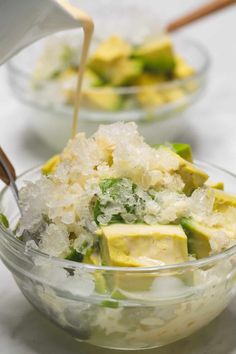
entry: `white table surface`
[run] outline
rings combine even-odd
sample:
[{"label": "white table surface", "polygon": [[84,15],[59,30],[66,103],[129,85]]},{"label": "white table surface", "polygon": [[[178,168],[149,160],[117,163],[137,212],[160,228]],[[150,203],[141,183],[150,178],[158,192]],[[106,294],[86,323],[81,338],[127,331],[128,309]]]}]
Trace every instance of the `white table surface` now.
[{"label": "white table surface", "polygon": [[[235,43],[236,23],[236,7],[210,18],[208,22],[203,22],[192,25],[188,30],[187,35],[202,41],[211,53],[212,57],[212,65],[208,90],[201,101],[189,112],[189,122],[187,127],[183,127],[182,141],[190,142],[193,147],[195,156],[200,159],[216,163],[236,173],[236,47]],[[87,354],[118,353],[114,351],[105,350],[78,343],[48,322],[29,305],[19,291],[10,274],[0,262],[0,354]],[[3,66],[0,70],[0,143],[8,153],[12,160],[18,173],[43,161],[50,156],[50,152],[30,130],[27,119],[24,115],[24,109],[11,94],[7,84],[5,68]],[[193,336],[164,348],[148,351],[148,353],[163,354],[236,354],[236,298],[227,309],[211,324]],[[169,10],[168,15],[173,16],[193,3],[198,4],[198,0],[185,1],[181,0],[164,1]],[[165,10],[164,4],[159,1],[160,9]]]}]

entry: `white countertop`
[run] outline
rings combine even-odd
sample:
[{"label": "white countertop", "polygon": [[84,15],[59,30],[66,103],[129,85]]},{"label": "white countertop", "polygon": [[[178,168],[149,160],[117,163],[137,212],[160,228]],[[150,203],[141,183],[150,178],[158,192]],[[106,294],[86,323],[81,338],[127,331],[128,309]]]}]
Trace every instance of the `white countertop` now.
[{"label": "white countertop", "polygon": [[[208,22],[198,23],[189,27],[187,35],[202,41],[211,53],[212,57],[212,65],[208,90],[201,101],[189,112],[189,122],[187,128],[183,126],[183,134],[180,140],[192,143],[196,158],[215,163],[236,173],[236,49],[234,36],[236,32],[236,7],[210,18]],[[94,354],[117,353],[113,351],[105,350],[77,343],[68,336],[48,322],[30,306],[18,289],[9,273],[1,263],[0,266],[0,354]],[[0,68],[0,142],[11,158],[18,173],[43,161],[50,156],[50,152],[30,130],[27,119],[24,115],[24,109],[13,97],[7,85],[5,68]],[[229,307],[211,324],[193,336],[164,348],[148,351],[148,353],[163,354],[236,354],[236,338],[235,334],[236,322],[236,298]],[[167,4],[172,7],[172,15],[177,14],[181,7],[187,7],[186,2],[173,0]],[[194,0],[187,3],[200,3]]]}]

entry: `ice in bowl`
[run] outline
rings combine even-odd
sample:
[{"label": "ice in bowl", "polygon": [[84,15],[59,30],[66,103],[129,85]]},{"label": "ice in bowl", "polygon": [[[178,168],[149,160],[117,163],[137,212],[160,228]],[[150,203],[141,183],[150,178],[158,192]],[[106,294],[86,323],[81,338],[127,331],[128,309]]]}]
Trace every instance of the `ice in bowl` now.
[{"label": "ice in bowl", "polygon": [[[110,125],[101,125],[89,139],[83,132],[70,140],[61,154],[55,156],[42,167],[29,171],[18,179],[22,215],[19,216],[10,192],[7,187],[1,194],[1,226],[0,251],[2,260],[12,272],[16,281],[26,298],[42,313],[77,339],[100,346],[118,349],[141,349],[161,346],[187,336],[211,321],[226,307],[234,293],[236,252],[236,208],[235,177],[227,172],[206,164],[194,164],[190,146],[185,144],[160,144],[153,146],[148,145],[138,131],[135,123],[118,122]],[[31,241],[24,238],[25,229],[32,235]],[[230,192],[224,192],[224,182]]]}]

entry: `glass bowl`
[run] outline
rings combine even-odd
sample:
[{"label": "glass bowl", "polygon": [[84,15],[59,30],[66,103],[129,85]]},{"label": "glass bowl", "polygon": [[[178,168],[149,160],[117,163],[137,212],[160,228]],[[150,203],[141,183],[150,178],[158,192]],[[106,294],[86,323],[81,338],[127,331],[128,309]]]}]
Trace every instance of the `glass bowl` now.
[{"label": "glass bowl", "polygon": [[[207,324],[220,314],[230,301],[234,294],[236,278],[236,245],[229,249],[217,255],[200,260],[176,265],[142,268],[99,267],[51,257],[31,248],[25,249],[25,245],[21,241],[17,240],[11,232],[1,227],[0,248],[0,254],[4,263],[12,273],[17,284],[22,292],[32,305],[41,312],[44,316],[69,333],[78,341],[84,341],[98,346],[117,349],[135,350],[162,346],[189,335]],[[11,227],[15,227],[19,215],[17,208],[9,188],[5,188],[0,195],[0,209],[9,219]],[[216,180],[223,180],[230,191],[236,193],[236,176],[219,168],[203,163],[197,165],[204,169]],[[35,168],[24,174],[17,179],[18,187],[22,186],[24,180],[36,180],[40,174],[40,168]]]},{"label": "glass bowl", "polygon": [[[149,86],[130,86],[116,88],[110,93],[99,88],[91,88],[90,92],[106,102],[114,100],[114,95],[126,103],[118,110],[110,110],[87,107],[83,104],[81,108],[79,126],[80,131],[84,131],[90,135],[96,130],[99,124],[120,121],[135,121],[139,126],[140,133],[144,136],[149,143],[162,142],[175,139],[183,130],[187,118],[185,112],[201,95],[206,84],[209,65],[209,57],[204,47],[194,40],[178,37],[172,37],[176,53],[180,54],[195,70],[195,74],[183,79],[177,79],[167,82]],[[17,98],[24,104],[31,123],[36,133],[52,148],[58,151],[63,148],[69,136],[72,123],[72,107],[60,100],[58,92],[58,85],[46,85],[40,90],[34,90],[31,77],[33,69],[45,43],[45,39],[24,50],[10,61],[8,65],[8,74],[10,85]],[[172,101],[165,100],[156,104],[146,103],[142,107],[136,97],[146,97],[146,93],[150,91],[165,98],[171,97]]]}]

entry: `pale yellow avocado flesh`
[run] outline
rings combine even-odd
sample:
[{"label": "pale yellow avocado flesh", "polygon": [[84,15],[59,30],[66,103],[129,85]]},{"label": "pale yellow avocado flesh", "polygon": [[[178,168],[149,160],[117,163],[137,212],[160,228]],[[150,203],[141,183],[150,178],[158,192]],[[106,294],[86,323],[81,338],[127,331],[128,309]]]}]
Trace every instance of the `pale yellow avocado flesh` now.
[{"label": "pale yellow avocado flesh", "polygon": [[47,161],[46,162],[42,167],[41,172],[42,170],[42,174],[47,175],[55,172],[55,171],[57,167],[60,162],[60,155],[56,155],[54,156]]},{"label": "pale yellow avocado flesh", "polygon": [[100,109],[110,111],[115,111],[119,109],[121,107],[122,103],[122,99],[120,95],[116,93],[114,89],[111,87],[102,87],[97,90],[84,90],[82,96],[82,102],[84,106],[84,107],[89,108]]},{"label": "pale yellow avocado flesh", "polygon": [[175,58],[176,65],[175,66],[174,71],[174,75],[175,77],[180,79],[188,77],[194,75],[195,71],[185,60],[185,59],[178,55]]},{"label": "pale yellow avocado flesh", "polygon": [[[235,233],[231,231],[225,229],[221,227],[211,227],[203,225],[196,221],[189,218],[184,218],[181,220],[181,224],[184,230],[188,237],[188,245],[189,253],[193,254],[199,259],[207,257],[213,253],[217,253],[225,250],[227,243],[235,239]],[[224,235],[223,237],[226,242],[222,244],[222,240],[217,236]]]},{"label": "pale yellow avocado flesh", "polygon": [[218,182],[210,181],[210,180],[206,182],[205,185],[211,188],[220,190],[224,191],[224,182]]},{"label": "pale yellow avocado flesh", "polygon": [[88,64],[89,68],[102,77],[106,78],[108,72],[110,68],[115,68],[117,63],[121,60],[129,57],[131,53],[132,49],[131,45],[122,39],[116,36],[112,36],[102,43],[100,45],[91,57]]},{"label": "pale yellow avocado flesh", "polygon": [[178,170],[174,171],[176,173],[180,175],[184,183],[185,183],[184,192],[187,195],[191,195],[194,190],[200,187],[202,187],[209,177],[208,174],[203,171],[197,167],[193,164],[187,161],[171,150],[171,149],[167,148],[171,154],[173,154],[179,161],[179,166]]},{"label": "pale yellow avocado flesh", "polygon": [[232,195],[218,189],[214,189],[215,202],[214,203],[214,209],[218,211],[223,211],[229,207],[235,207],[236,209],[236,195]]},{"label": "pale yellow avocado flesh", "polygon": [[146,263],[146,259],[155,260],[165,264],[174,264],[188,261],[187,238],[181,226],[171,225],[163,225],[127,224],[115,224],[112,225],[101,227],[100,246],[101,247],[102,261],[109,265],[117,266],[138,267],[147,265]]},{"label": "pale yellow avocado flesh", "polygon": [[121,38],[115,35],[110,37],[107,40],[102,42],[98,47],[94,53],[91,58],[91,61],[96,60],[102,61],[108,63],[121,58],[129,57],[131,53],[132,49],[131,45]]},{"label": "pale yellow avocado flesh", "polygon": [[131,59],[124,59],[117,61],[117,62],[115,66],[110,68],[109,73],[107,73],[107,79],[109,79],[110,83],[115,86],[128,85],[129,83],[140,75],[142,71],[142,64],[139,60]]}]

